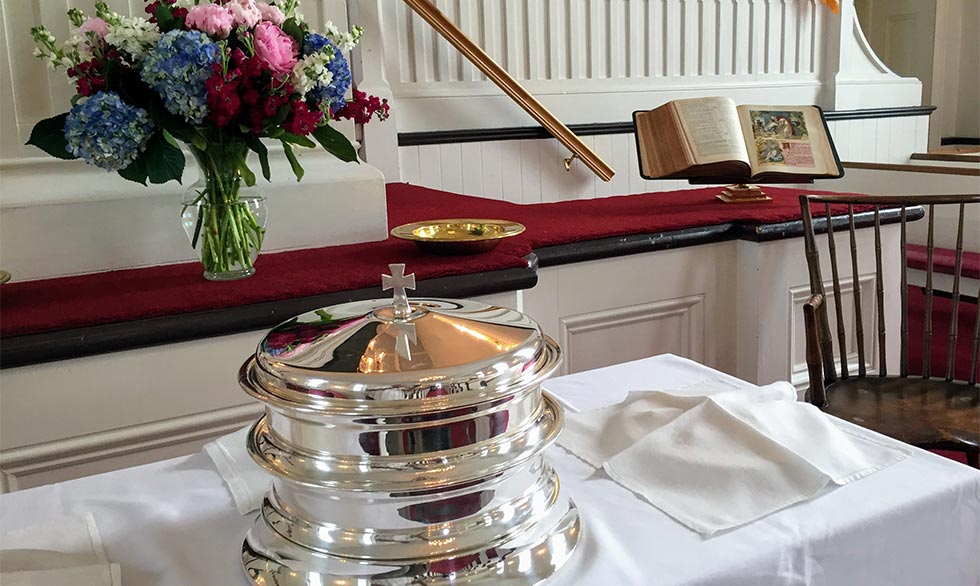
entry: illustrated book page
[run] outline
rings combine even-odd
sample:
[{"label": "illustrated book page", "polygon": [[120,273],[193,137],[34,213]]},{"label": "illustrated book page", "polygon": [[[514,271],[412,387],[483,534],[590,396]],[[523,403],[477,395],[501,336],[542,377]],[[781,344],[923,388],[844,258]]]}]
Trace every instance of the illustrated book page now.
[{"label": "illustrated book page", "polygon": [[819,108],[812,106],[764,106],[744,105],[737,108],[753,178],[760,176],[789,174],[794,175],[836,177],[842,174]]}]

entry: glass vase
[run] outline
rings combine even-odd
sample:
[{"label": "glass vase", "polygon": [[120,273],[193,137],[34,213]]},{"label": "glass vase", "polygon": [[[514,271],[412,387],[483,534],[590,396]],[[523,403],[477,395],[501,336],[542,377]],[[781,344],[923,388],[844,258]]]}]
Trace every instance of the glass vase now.
[{"label": "glass vase", "polygon": [[261,251],[265,234],[267,211],[265,199],[258,189],[246,185],[240,169],[244,165],[249,151],[244,144],[210,145],[206,150],[190,147],[200,169],[200,179],[187,189],[182,200],[182,223],[193,248],[197,251],[204,269],[204,278],[213,281],[225,281],[246,278],[255,274],[255,261]]}]

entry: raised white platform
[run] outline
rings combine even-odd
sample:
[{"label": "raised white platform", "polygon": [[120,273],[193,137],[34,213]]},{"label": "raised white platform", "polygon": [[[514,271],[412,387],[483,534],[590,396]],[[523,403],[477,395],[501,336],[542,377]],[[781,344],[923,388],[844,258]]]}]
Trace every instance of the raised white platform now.
[{"label": "raised white platform", "polygon": [[[80,162],[49,159],[28,159],[4,165],[0,172],[0,267],[12,274],[18,281],[197,260],[180,223],[180,202],[185,188],[199,178],[193,159],[189,159],[182,186],[175,183],[144,187]],[[268,198],[269,217],[263,254],[288,250],[382,240],[388,236],[384,175],[369,164],[343,163],[321,151],[296,149],[307,172],[302,182],[297,182],[282,153],[271,150],[272,182],[268,183],[259,176],[257,185]]]}]

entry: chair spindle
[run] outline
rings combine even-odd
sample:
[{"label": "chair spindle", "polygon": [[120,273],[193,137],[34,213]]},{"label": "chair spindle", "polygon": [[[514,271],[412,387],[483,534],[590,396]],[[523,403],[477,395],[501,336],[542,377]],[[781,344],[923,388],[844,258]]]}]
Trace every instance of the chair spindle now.
[{"label": "chair spindle", "polygon": [[907,259],[907,207],[903,205],[901,212],[901,291],[901,337],[900,360],[900,376],[904,378],[909,375],[908,358],[909,332],[908,315],[908,282]]},{"label": "chair spindle", "polygon": [[886,346],[886,327],[884,307],[884,291],[882,257],[881,227],[880,220],[880,205],[874,205],[874,221],[876,264],[876,277],[878,337],[879,361],[879,374],[882,378],[887,376]]},{"label": "chair spindle", "polygon": [[858,358],[858,372],[860,377],[866,377],[866,365],[864,339],[864,333],[859,276],[857,242],[855,223],[854,207],[852,203],[848,205],[851,256],[853,291],[856,327],[855,331],[857,340]]},{"label": "chair spindle", "polygon": [[[842,379],[850,378],[847,361],[846,340],[846,332],[843,315],[841,290],[834,231],[830,204],[825,204],[825,213],[827,224],[827,233],[830,259],[831,263],[834,298],[834,303],[836,314],[836,327],[840,357]],[[832,354],[829,360],[833,360]]]},{"label": "chair spindle", "polygon": [[931,353],[933,294],[934,245],[934,220],[935,204],[929,204],[929,210],[927,244],[927,268],[925,292],[926,298],[922,368],[922,378],[927,379],[931,377]]},{"label": "chair spindle", "polygon": [[947,348],[947,362],[946,381],[954,381],[954,372],[959,313],[961,272],[962,268],[965,214],[965,204],[961,203],[959,209],[956,250],[952,299],[952,312],[949,330],[949,338]]},{"label": "chair spindle", "polygon": [[972,350],[970,368],[969,384],[973,385],[977,384],[977,363],[980,356],[980,286],[978,286],[977,295],[975,304],[977,307],[977,315],[974,326]]},{"label": "chair spindle", "polygon": [[[826,296],[820,269],[819,253],[817,249],[812,214],[807,196],[800,196],[802,217],[804,225],[804,243],[812,295]],[[833,364],[833,348],[830,334],[828,313],[826,309],[826,303],[823,303],[817,316],[818,320],[819,340],[823,361],[825,383],[829,384],[838,380]]]}]

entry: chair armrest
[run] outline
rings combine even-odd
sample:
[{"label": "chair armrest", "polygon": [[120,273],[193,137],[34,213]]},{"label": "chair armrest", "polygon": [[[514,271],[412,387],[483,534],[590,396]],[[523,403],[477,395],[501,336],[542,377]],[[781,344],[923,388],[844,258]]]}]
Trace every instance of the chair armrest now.
[{"label": "chair armrest", "polygon": [[806,393],[806,400],[820,408],[826,407],[827,403],[823,370],[823,358],[820,343],[819,321],[816,314],[824,302],[824,296],[820,294],[813,294],[803,306],[805,329],[805,337],[806,359],[809,377],[809,387]]}]

